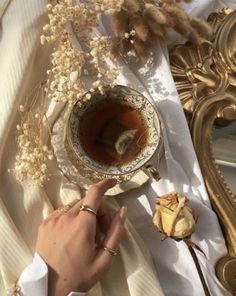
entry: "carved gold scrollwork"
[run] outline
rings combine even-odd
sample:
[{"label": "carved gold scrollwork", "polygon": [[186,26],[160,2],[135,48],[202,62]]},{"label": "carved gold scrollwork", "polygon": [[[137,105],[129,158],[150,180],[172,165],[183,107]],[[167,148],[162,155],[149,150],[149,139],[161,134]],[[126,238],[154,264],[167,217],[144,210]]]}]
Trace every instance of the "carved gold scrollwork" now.
[{"label": "carved gold scrollwork", "polygon": [[223,125],[236,120],[236,11],[227,8],[218,13],[211,14],[208,20],[212,25],[214,33],[211,42],[205,42],[198,46],[189,43],[176,46],[170,53],[171,69],[182,104],[188,118],[192,138],[196,152],[211,202],[220,220],[227,244],[228,248],[228,255],[220,260],[216,266],[216,274],[224,286],[234,293],[236,293],[236,197],[229,188],[218,168],[215,162],[212,149],[212,129],[215,124]]}]

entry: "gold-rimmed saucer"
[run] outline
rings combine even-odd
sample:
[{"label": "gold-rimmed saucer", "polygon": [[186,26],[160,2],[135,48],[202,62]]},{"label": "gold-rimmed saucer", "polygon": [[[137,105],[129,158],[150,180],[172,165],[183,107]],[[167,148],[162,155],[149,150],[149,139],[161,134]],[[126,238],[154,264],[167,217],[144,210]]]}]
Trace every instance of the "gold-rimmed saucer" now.
[{"label": "gold-rimmed saucer", "polygon": [[[70,182],[75,183],[82,188],[86,190],[90,186],[96,182],[96,172],[91,171],[89,168],[85,168],[82,162],[77,159],[76,163],[72,162],[72,161],[68,154],[66,147],[66,131],[67,123],[69,116],[71,112],[71,106],[67,105],[54,123],[52,129],[51,142],[54,152],[57,161],[58,167],[62,173]],[[113,196],[130,190],[141,186],[145,183],[150,179],[149,175],[141,169],[134,173],[129,180],[118,184],[106,193],[107,196]],[[153,158],[153,162],[155,162],[155,155]],[[98,178],[99,181],[99,175]]]}]

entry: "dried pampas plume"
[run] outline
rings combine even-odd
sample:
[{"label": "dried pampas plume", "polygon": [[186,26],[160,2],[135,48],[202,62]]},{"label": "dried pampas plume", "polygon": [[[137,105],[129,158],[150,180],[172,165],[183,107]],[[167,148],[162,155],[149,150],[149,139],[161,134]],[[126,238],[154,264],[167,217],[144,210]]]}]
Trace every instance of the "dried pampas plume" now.
[{"label": "dried pampas plume", "polygon": [[119,12],[115,13],[112,19],[112,29],[115,35],[120,38],[124,38],[125,34],[126,33],[127,33],[129,29],[128,27],[129,21],[129,17],[128,13],[125,12],[127,11],[121,11],[123,12]]},{"label": "dried pampas plume", "polygon": [[141,15],[134,14],[130,19],[130,24],[132,25],[133,29],[135,32],[135,37],[144,42],[148,42],[151,36],[151,33],[149,29],[148,24],[145,20]]},{"label": "dried pampas plume", "polygon": [[142,10],[144,6],[144,1],[140,0],[124,0],[123,9],[127,10],[130,13],[136,13]]},{"label": "dried pampas plume", "polygon": [[[135,54],[144,64],[152,50],[153,46],[158,42],[166,42],[168,38],[167,28],[171,28],[195,44],[199,44],[206,39],[209,40],[212,35],[212,30],[209,24],[204,21],[194,18],[191,19],[184,10],[178,6],[179,0],[164,0],[157,2],[153,0],[124,0],[124,2],[120,12],[117,13],[112,16],[112,26],[114,34],[119,40],[116,39],[116,52],[122,55],[130,55],[131,52],[135,52]],[[191,2],[190,0],[186,0],[183,2]]]},{"label": "dried pampas plume", "polygon": [[213,34],[213,30],[211,26],[207,23],[202,21],[201,20],[194,17],[195,18],[192,18],[190,22],[192,26],[193,27],[194,27],[201,37],[202,36],[204,38],[211,38],[212,34]]},{"label": "dried pampas plume", "polygon": [[172,20],[168,16],[164,9],[161,7],[156,7],[155,5],[151,4],[146,4],[143,13],[143,17],[151,22],[153,22],[153,25],[155,25],[155,23],[161,25],[166,25],[173,26],[174,24]]},{"label": "dried pampas plume", "polygon": [[176,18],[179,20],[188,20],[188,16],[184,10],[179,7],[175,4],[168,4],[164,3],[163,6],[162,6],[165,12],[168,13],[169,17],[172,17],[174,21],[175,17]]},{"label": "dried pampas plume", "polygon": [[137,38],[137,39],[134,40],[134,45],[133,43],[134,49],[137,55],[142,63],[145,63],[148,57],[148,46],[146,46],[146,44]]}]

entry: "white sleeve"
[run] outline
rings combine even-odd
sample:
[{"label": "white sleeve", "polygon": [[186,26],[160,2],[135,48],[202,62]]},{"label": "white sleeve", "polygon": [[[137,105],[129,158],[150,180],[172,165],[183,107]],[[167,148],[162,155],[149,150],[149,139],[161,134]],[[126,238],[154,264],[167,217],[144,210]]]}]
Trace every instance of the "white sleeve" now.
[{"label": "white sleeve", "polygon": [[[47,265],[41,257],[40,257],[36,252],[33,260],[31,264],[25,268],[20,277],[18,283],[22,295],[29,296],[47,296],[48,292],[48,269]],[[67,296],[85,296],[86,294],[87,293],[72,292]]]}]

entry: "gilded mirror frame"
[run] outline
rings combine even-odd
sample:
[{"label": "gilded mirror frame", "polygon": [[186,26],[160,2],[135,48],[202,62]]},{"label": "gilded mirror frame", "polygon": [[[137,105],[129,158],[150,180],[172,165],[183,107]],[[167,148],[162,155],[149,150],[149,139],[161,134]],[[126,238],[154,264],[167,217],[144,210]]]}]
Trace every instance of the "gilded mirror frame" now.
[{"label": "gilded mirror frame", "polygon": [[228,249],[228,255],[220,259],[216,266],[216,273],[219,279],[225,287],[233,293],[236,293],[236,197],[232,192],[227,184],[216,163],[213,155],[212,140],[212,131],[214,125],[227,125],[229,122],[236,121],[236,11],[227,8],[217,13],[214,13],[209,16],[208,21],[213,27],[213,31],[212,40],[204,42],[198,46],[188,43],[184,45],[178,45],[170,51],[170,57],[171,69],[183,108],[184,108],[189,125],[193,142],[210,200],[213,207],[219,218],[226,241]]}]

